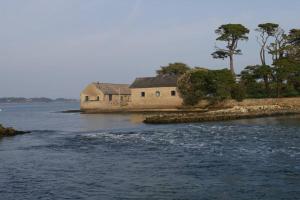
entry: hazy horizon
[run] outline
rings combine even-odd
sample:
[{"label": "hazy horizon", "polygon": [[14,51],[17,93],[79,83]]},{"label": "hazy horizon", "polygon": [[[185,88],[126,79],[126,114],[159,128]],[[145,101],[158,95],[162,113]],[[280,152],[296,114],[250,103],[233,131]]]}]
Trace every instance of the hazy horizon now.
[{"label": "hazy horizon", "polygon": [[210,55],[214,50],[216,37],[214,30],[223,23],[241,23],[251,30],[249,41],[239,43],[244,55],[235,57],[236,69],[237,73],[247,65],[259,63],[258,45],[256,41],[254,28],[260,23],[271,22],[280,24],[286,31],[292,28],[300,28],[300,1],[293,0],[281,1],[264,0],[242,1],[233,0],[224,2],[189,0],[150,0],[92,0],[88,1],[76,0],[47,0],[43,1],[35,0],[2,0],[0,4],[0,97],[22,97],[79,98],[79,93],[88,83],[96,81],[118,83],[130,83],[138,76],[153,76],[156,69],[171,62],[184,62],[191,66],[200,66],[214,69],[228,67],[228,60],[215,60]]}]

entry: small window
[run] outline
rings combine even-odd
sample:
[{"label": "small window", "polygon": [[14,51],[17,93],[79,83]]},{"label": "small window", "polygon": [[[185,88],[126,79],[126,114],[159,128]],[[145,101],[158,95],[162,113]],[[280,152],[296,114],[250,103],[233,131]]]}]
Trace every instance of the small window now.
[{"label": "small window", "polygon": [[141,97],[145,97],[145,92],[141,92]]},{"label": "small window", "polygon": [[89,96],[85,96],[85,101],[89,101]]},{"label": "small window", "polygon": [[176,96],[176,91],[172,90],[174,91],[171,91],[171,96]]},{"label": "small window", "polygon": [[109,101],[112,101],[112,94],[109,94]]},{"label": "small window", "polygon": [[158,97],[160,96],[160,92],[158,91],[157,90],[155,94],[157,98]]},{"label": "small window", "polygon": [[97,97],[97,101],[100,101],[100,97],[98,95]]}]

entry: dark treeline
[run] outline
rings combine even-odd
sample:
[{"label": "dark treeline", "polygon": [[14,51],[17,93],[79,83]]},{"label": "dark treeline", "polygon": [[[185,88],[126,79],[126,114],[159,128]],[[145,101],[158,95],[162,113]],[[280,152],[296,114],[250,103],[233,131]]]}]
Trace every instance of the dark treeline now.
[{"label": "dark treeline", "polygon": [[[172,63],[167,66],[162,67],[157,72],[158,75],[165,74],[174,74],[180,77],[178,83],[178,87],[186,105],[193,105],[202,99],[207,99],[213,102],[231,98],[233,99],[242,100],[245,98],[250,98],[289,97],[300,96],[300,29],[293,29],[287,32],[281,28],[278,24],[270,23],[263,24],[259,24],[255,30],[257,34],[256,38],[258,43],[258,51],[260,59],[257,65],[250,65],[245,67],[240,74],[235,74],[234,61],[234,56],[238,55],[242,55],[242,50],[238,48],[239,42],[248,40],[249,29],[240,24],[229,24],[221,25],[215,32],[218,36],[216,40],[225,43],[224,48],[216,47],[216,51],[212,53],[213,58],[220,59],[229,59],[229,69],[216,70],[212,70],[196,67],[192,68],[183,63]],[[270,64],[267,60],[271,60]]]}]

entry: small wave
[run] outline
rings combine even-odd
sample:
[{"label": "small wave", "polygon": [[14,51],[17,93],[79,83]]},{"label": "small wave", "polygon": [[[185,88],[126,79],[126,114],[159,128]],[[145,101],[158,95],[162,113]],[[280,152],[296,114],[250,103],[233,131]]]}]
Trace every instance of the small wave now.
[{"label": "small wave", "polygon": [[60,131],[54,130],[30,130],[30,132],[34,132],[43,133],[53,133],[58,132]]},{"label": "small wave", "polygon": [[207,147],[207,143],[201,142],[203,143],[180,143],[178,144],[184,148],[189,149],[194,149],[199,150],[204,148]]},{"label": "small wave", "polygon": [[119,141],[121,140],[125,141],[127,140],[138,139],[142,140],[145,138],[140,134],[142,133],[136,133],[128,132],[122,133],[104,132],[99,132],[95,133],[86,133],[81,135],[82,137],[90,139],[98,139],[115,140]]}]

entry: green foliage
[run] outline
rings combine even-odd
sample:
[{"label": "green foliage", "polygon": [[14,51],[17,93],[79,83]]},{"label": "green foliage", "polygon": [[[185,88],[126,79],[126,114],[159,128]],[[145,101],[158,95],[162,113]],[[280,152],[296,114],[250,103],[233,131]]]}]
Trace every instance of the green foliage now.
[{"label": "green foliage", "polygon": [[[183,99],[185,105],[193,105],[197,104],[199,100],[204,98],[204,94],[203,89],[206,87],[201,83],[204,83],[205,76],[207,72],[205,71],[207,70],[198,69],[195,69],[188,71],[183,75],[179,78],[178,83],[178,89],[180,92],[180,94]],[[194,74],[197,73],[198,79],[199,80],[204,80],[199,82],[197,82],[194,77],[192,81],[192,74]]]},{"label": "green foliage", "polygon": [[[292,93],[295,96],[300,94],[299,87],[300,67],[300,63],[296,60],[291,57],[286,57],[278,60],[274,63],[274,80],[277,84],[277,97],[284,96],[291,96]],[[292,88],[293,92],[290,92]]]},{"label": "green foliage", "polygon": [[212,70],[208,71],[207,78],[207,88],[206,93],[209,100],[214,101],[220,101],[231,98],[231,89],[232,87],[235,83],[235,79],[233,75],[230,71],[226,69],[221,69],[223,70]]},{"label": "green foliage", "polygon": [[218,50],[216,51],[211,54],[213,58],[218,59],[223,59],[223,60],[229,56],[229,53],[227,51],[223,50]]},{"label": "green foliage", "polygon": [[245,86],[246,90],[250,97],[255,97],[256,95],[262,97],[270,97],[271,93],[270,88],[270,80],[273,78],[272,69],[270,66],[266,65],[255,65],[253,66],[247,66],[241,73],[241,79],[243,83]]},{"label": "green foliage", "polygon": [[286,39],[287,39],[287,44],[286,49],[287,53],[286,57],[288,57],[299,63],[300,63],[300,29],[293,29],[291,30],[290,30],[289,34]]},{"label": "green foliage", "polygon": [[184,101],[184,104],[189,105],[193,105],[197,104],[201,100],[206,99],[213,103],[219,101],[231,98],[231,93],[232,89],[235,85],[235,80],[233,75],[230,71],[226,69],[218,70],[212,70],[194,69],[186,73],[179,79],[178,84],[178,88],[182,97]]},{"label": "green foliage", "polygon": [[274,36],[276,32],[279,27],[279,25],[278,24],[270,23],[266,23],[262,24],[259,24],[257,29],[255,30],[263,34],[266,34],[268,36]]},{"label": "green foliage", "polygon": [[231,97],[236,100],[241,102],[242,101],[246,98],[246,94],[245,87],[243,84],[239,83],[236,83],[232,85],[231,92]]},{"label": "green foliage", "polygon": [[169,63],[169,65],[167,66],[162,66],[161,69],[156,71],[157,75],[176,75],[178,76],[182,75],[189,70],[190,70],[190,67],[187,65],[183,63],[176,62],[174,63]]},{"label": "green foliage", "polygon": [[241,73],[241,82],[244,84],[247,95],[247,97],[252,98],[278,97],[300,96],[300,64],[296,60],[289,57],[284,57],[275,61],[273,67],[264,65],[247,66]]},{"label": "green foliage", "polygon": [[288,39],[289,43],[293,44],[294,45],[300,45],[300,29],[294,29],[290,30],[290,32],[288,36]]},{"label": "green foliage", "polygon": [[216,39],[220,41],[225,41],[225,42],[229,41],[244,40],[248,40],[248,36],[246,35],[251,31],[244,26],[240,24],[224,24],[226,25],[222,25],[214,32],[220,36]]}]

